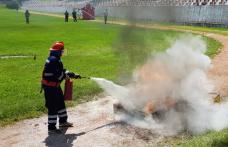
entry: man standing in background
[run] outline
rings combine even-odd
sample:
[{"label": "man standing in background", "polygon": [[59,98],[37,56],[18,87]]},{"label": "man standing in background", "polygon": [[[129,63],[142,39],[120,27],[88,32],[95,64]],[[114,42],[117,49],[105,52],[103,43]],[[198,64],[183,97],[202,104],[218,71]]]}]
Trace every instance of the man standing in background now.
[{"label": "man standing in background", "polygon": [[26,23],[29,24],[29,20],[30,14],[28,10],[27,11],[26,9],[25,14]]},{"label": "man standing in background", "polygon": [[108,11],[106,8],[104,11],[104,23],[107,24]]},{"label": "man standing in background", "polygon": [[76,13],[75,8],[72,13],[73,21],[76,22],[77,22],[77,11]]},{"label": "man standing in background", "polygon": [[68,21],[69,14],[67,10],[66,10],[64,14],[65,16],[65,22],[69,22]]}]

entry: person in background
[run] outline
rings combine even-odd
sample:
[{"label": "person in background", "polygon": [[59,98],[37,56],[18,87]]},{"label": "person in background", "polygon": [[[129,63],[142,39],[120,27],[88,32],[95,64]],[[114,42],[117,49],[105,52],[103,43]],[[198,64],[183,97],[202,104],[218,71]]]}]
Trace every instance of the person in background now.
[{"label": "person in background", "polygon": [[77,11],[76,13],[75,8],[72,13],[73,21],[76,22],[77,22]]},{"label": "person in background", "polygon": [[108,11],[106,8],[104,11],[104,23],[107,24]]},{"label": "person in background", "polygon": [[61,57],[63,53],[64,49],[64,43],[59,41],[54,43],[50,49],[50,54],[46,61],[42,74],[41,86],[44,91],[45,101],[45,105],[48,110],[48,132],[51,133],[61,133],[61,130],[60,130],[56,128],[57,118],[59,118],[59,127],[73,127],[73,124],[67,121],[68,117],[64,100],[64,95],[60,85],[63,80],[67,78],[72,78],[79,79],[82,77],[78,74],[76,74],[65,69],[61,60]]},{"label": "person in background", "polygon": [[64,14],[65,16],[65,22],[68,22],[69,14],[67,10],[66,10]]},{"label": "person in background", "polygon": [[30,14],[28,10],[26,10],[25,13],[26,24],[29,24],[29,20]]}]

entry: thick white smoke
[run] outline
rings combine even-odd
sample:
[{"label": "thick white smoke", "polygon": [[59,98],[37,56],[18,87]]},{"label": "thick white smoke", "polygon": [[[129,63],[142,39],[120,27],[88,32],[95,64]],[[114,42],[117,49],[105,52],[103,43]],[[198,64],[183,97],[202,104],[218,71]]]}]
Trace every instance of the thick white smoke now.
[{"label": "thick white smoke", "polygon": [[[176,134],[181,131],[186,130],[194,134],[198,134],[210,130],[220,130],[228,127],[228,103],[224,102],[220,104],[215,104],[212,97],[209,93],[214,91],[213,82],[212,84],[209,80],[206,73],[211,66],[211,61],[209,57],[204,54],[207,48],[201,37],[195,37],[191,36],[183,37],[182,35],[181,39],[175,41],[175,42],[166,52],[157,54],[151,57],[142,67],[138,67],[133,74],[133,82],[126,86],[120,86],[104,79],[97,78],[93,78],[106,92],[119,100],[126,110],[135,114],[138,112],[149,113],[145,118],[140,117],[125,115],[120,117],[129,123],[142,127],[150,129],[158,133],[166,135],[171,135]],[[165,112],[159,122],[155,117],[151,117],[150,112],[155,111],[165,111]]]}]

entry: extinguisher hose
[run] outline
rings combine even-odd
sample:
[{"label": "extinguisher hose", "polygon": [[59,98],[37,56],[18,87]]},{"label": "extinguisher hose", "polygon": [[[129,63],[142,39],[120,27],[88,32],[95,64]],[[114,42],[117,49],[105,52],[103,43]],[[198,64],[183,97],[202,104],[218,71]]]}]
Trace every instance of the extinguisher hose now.
[{"label": "extinguisher hose", "polygon": [[90,79],[90,77],[81,77],[81,79]]}]

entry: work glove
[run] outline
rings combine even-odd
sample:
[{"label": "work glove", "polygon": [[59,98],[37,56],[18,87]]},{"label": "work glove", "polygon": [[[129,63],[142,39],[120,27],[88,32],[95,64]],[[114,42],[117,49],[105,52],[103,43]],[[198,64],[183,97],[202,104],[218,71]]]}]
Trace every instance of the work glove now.
[{"label": "work glove", "polygon": [[71,72],[66,72],[66,75],[70,78],[74,78],[76,76],[75,73]]}]

